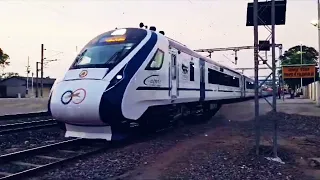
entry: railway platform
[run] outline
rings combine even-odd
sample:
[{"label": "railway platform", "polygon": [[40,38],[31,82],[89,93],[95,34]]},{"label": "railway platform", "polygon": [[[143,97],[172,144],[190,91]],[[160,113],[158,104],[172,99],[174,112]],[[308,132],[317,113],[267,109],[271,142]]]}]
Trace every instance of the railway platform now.
[{"label": "railway platform", "polygon": [[277,111],[289,114],[296,114],[308,116],[315,116],[320,117],[320,107],[316,107],[315,104],[315,103],[312,99],[302,98],[289,99],[285,98],[283,102],[283,100],[278,100],[277,103]]},{"label": "railway platform", "polygon": [[[277,112],[280,112],[288,114],[295,114],[307,116],[313,116],[320,117],[320,108],[315,106],[314,100],[306,98],[301,98],[289,99],[289,95],[285,95],[284,99],[277,99]],[[235,121],[251,121],[254,117],[254,100],[247,101],[238,103],[223,105],[217,114],[226,118],[227,119]],[[265,115],[272,110],[271,106],[263,99],[259,99],[259,115]],[[272,104],[272,97],[267,98]],[[232,113],[229,111],[232,110]]]},{"label": "railway platform", "polygon": [[47,108],[48,98],[0,98],[0,116],[7,115],[19,114],[30,113],[36,112],[47,111]]}]

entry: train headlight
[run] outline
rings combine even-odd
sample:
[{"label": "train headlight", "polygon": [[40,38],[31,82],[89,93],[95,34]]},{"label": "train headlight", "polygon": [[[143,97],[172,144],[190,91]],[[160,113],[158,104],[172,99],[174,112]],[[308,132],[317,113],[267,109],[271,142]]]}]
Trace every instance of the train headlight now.
[{"label": "train headlight", "polygon": [[116,78],[117,79],[119,80],[122,79],[123,76],[121,75],[117,75]]},{"label": "train headlight", "polygon": [[113,78],[110,82],[110,83],[107,88],[107,91],[110,87],[111,88],[121,82],[124,78],[124,73],[123,75],[124,69],[123,67],[117,74],[117,75],[113,77]]}]

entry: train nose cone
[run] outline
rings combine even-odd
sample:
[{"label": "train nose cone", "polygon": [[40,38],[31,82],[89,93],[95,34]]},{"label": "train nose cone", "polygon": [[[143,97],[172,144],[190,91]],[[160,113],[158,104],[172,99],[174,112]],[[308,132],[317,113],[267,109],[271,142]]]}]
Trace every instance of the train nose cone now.
[{"label": "train nose cone", "polygon": [[52,93],[50,108],[52,116],[59,121],[61,121],[69,124],[82,125],[106,125],[101,121],[99,113],[99,109],[101,98],[105,90],[109,83],[107,81],[99,80],[80,80],[76,81],[64,81],[58,84],[57,85]]}]

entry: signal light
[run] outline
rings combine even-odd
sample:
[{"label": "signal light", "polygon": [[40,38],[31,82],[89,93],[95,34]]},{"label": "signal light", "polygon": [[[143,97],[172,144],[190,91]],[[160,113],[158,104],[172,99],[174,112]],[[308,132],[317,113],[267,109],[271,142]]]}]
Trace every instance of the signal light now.
[{"label": "signal light", "polygon": [[259,41],[259,51],[270,51],[270,49],[271,45],[269,41]]}]

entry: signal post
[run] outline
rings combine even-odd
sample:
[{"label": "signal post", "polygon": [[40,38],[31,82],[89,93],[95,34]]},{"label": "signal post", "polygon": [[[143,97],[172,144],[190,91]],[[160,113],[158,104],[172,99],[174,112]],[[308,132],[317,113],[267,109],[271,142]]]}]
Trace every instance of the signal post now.
[{"label": "signal post", "polygon": [[[247,17],[246,26],[253,26],[254,42],[254,50],[255,88],[255,114],[256,136],[256,154],[259,155],[260,141],[260,132],[259,109],[259,86],[263,85],[259,83],[258,74],[259,68],[259,59],[262,59],[263,63],[267,65],[272,71],[273,96],[272,107],[273,111],[276,112],[276,96],[277,92],[276,81],[276,71],[275,48],[275,25],[284,25],[286,20],[286,7],[287,1],[283,0],[275,1],[275,0],[259,2],[258,0],[254,0],[253,3],[248,3],[247,10]],[[274,124],[273,152],[274,157],[277,158],[277,133],[278,123],[275,117]],[[272,54],[272,64],[271,66],[259,55],[259,51],[269,51],[271,46]],[[259,41],[258,32],[258,26],[263,26],[271,33],[265,40]],[[271,44],[269,43],[271,38]]]}]

